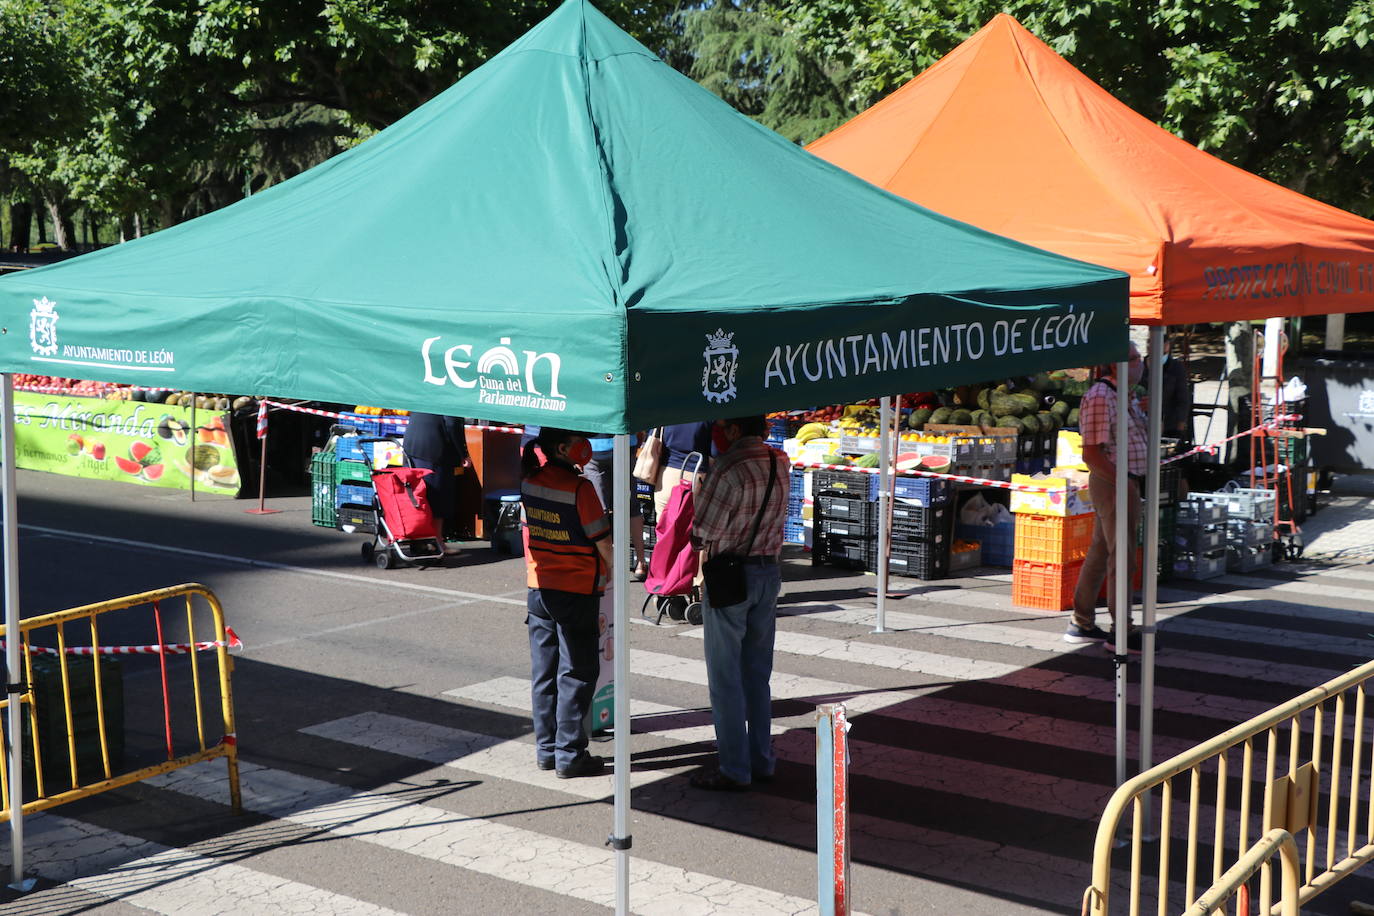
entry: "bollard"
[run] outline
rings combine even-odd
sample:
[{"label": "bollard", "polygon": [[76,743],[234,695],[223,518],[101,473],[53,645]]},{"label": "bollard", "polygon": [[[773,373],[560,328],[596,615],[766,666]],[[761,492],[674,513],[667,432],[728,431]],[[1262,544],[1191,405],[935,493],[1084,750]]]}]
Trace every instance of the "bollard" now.
[{"label": "bollard", "polygon": [[850,865],[848,807],[848,759],[847,733],[849,728],[843,704],[826,704],[818,707],[816,715],[817,755],[817,805],[818,905],[821,916],[846,916],[850,913],[849,892]]}]

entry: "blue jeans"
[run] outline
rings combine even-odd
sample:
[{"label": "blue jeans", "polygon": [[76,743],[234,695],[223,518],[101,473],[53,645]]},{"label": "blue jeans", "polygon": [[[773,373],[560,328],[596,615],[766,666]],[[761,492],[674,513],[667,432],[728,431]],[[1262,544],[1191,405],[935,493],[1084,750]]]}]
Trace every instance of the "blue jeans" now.
[{"label": "blue jeans", "polygon": [[778,564],[744,566],[748,596],[743,603],[720,608],[709,605],[709,588],[704,613],[704,644],[710,698],[721,773],[733,781],[749,784],[754,774],[772,776],[776,762],[771,743],[771,698],[769,684],[772,669],[776,622],[776,606],[781,584]]},{"label": "blue jeans", "polygon": [[557,767],[565,767],[587,749],[588,740],[583,721],[589,710],[600,668],[598,621],[600,598],[595,595],[582,595],[546,589],[530,589],[527,598],[527,619],[531,656],[531,694],[537,760],[542,763],[553,761]]}]

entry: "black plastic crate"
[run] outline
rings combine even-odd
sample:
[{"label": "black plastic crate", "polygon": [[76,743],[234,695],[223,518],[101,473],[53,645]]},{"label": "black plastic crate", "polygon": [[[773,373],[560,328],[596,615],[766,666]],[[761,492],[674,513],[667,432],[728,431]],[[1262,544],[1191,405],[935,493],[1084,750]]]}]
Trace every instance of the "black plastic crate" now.
[{"label": "black plastic crate", "polygon": [[[50,795],[71,788],[71,778],[66,716],[60,662],[56,657],[44,655],[33,658],[33,686],[45,789]],[[72,656],[67,659],[68,679],[72,709],[72,725],[79,782],[87,784],[105,779],[100,740],[100,717],[96,702],[94,661],[90,656]],[[123,768],[125,749],[125,719],[122,665],[118,658],[101,655],[99,664],[106,744],[112,774],[119,774]],[[33,750],[28,717],[24,716],[23,752],[26,772],[33,767]]]},{"label": "black plastic crate", "polygon": [[849,496],[867,500],[877,499],[879,480],[879,476],[858,471],[817,470],[813,471],[812,487],[813,497],[818,498],[822,496]]},{"label": "black plastic crate", "polygon": [[876,540],[872,538],[860,538],[832,535],[816,536],[813,552],[813,563],[821,563],[846,568],[871,571],[876,569]]},{"label": "black plastic crate", "polygon": [[894,541],[942,541],[948,532],[950,512],[947,506],[940,506],[925,508],[894,506],[893,514],[892,533]]},{"label": "black plastic crate", "polygon": [[[876,526],[878,503],[863,498],[824,495],[816,497],[815,504],[818,517],[858,522],[865,522]],[[876,527],[872,533],[876,534]]]},{"label": "black plastic crate", "polygon": [[889,570],[892,574],[926,580],[943,578],[948,575],[949,561],[948,544],[927,543],[910,544],[900,547],[894,543],[889,559]]},{"label": "black plastic crate", "polygon": [[349,504],[342,504],[337,507],[337,523],[340,528],[351,527],[357,533],[377,533],[376,515],[373,507]]},{"label": "black plastic crate", "polygon": [[827,518],[823,517],[815,522],[816,532],[822,536],[836,536],[848,538],[857,538],[870,539],[876,537],[876,524],[874,520],[852,520]]}]

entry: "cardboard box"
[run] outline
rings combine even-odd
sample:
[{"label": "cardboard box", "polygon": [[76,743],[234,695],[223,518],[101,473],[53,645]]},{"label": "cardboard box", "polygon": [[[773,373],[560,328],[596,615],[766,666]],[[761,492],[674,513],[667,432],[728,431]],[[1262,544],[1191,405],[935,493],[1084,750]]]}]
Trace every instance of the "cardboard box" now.
[{"label": "cardboard box", "polygon": [[1010,496],[1010,508],[1013,513],[1023,513],[1062,516],[1072,516],[1094,512],[1088,489],[1086,473],[1073,468],[1055,467],[1046,478],[1023,474],[1012,474],[1012,483],[1047,488],[1050,492],[1026,492],[1012,489]]},{"label": "cardboard box", "polygon": [[1080,433],[1067,430],[1059,430],[1057,439],[1055,460],[1056,466],[1072,468],[1083,471],[1088,471],[1087,465],[1083,462],[1082,437]]}]

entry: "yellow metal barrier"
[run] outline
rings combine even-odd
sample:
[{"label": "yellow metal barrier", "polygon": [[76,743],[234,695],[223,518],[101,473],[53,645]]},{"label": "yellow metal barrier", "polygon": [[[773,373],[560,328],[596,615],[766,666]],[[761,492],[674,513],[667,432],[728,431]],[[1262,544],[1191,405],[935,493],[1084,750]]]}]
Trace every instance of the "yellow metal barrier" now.
[{"label": "yellow metal barrier", "polygon": [[[1280,916],[1300,916],[1299,898],[1300,866],[1297,846],[1291,834],[1281,828],[1274,828],[1267,833],[1185,911],[1184,916],[1206,916],[1223,910],[1226,902],[1278,851],[1281,855],[1282,873]],[[1242,911],[1248,913],[1248,907],[1242,907]]]},{"label": "yellow metal barrier", "polygon": [[[233,661],[227,650],[228,641],[222,606],[213,592],[200,584],[184,584],[26,619],[20,622],[25,687],[19,701],[25,709],[36,797],[22,803],[23,814],[44,810],[206,760],[223,757],[227,762],[232,808],[237,813],[242,811],[231,679]],[[157,646],[143,647],[142,654],[160,655],[164,664],[168,655],[162,639],[161,606],[177,598],[184,599],[191,686],[198,750],[173,756],[170,701],[164,705],[168,745],[167,760],[118,774],[111,768],[110,739],[106,720],[107,706],[100,658],[109,653],[128,654],[130,650],[102,648],[98,619],[106,613],[147,606],[155,611],[159,636]],[[40,725],[34,690],[34,654],[45,653],[56,656],[61,679],[66,738],[68,788],[49,793],[40,747]],[[83,783],[79,771],[70,658],[77,655],[91,657],[102,778]],[[202,598],[212,617],[210,628],[214,637],[201,647],[216,653],[222,731],[220,739],[207,744],[203,705],[201,667],[196,647],[196,597]],[[0,822],[7,822],[11,815],[7,756],[0,753]],[[79,646],[68,646],[66,624],[85,620],[88,625],[89,641]],[[35,647],[32,635],[47,628],[56,629],[55,647]],[[0,694],[0,710],[8,708],[9,700]],[[2,623],[0,637],[10,638]],[[164,668],[164,698],[168,696]],[[6,736],[10,742],[20,736]]]},{"label": "yellow metal barrier", "polygon": [[[1092,916],[1109,914],[1114,890],[1123,891],[1130,916],[1150,911],[1167,916],[1196,898],[1198,886],[1223,882],[1223,866],[1253,852],[1250,837],[1266,837],[1279,828],[1293,836],[1302,881],[1295,904],[1299,907],[1374,858],[1374,805],[1369,802],[1374,783],[1374,756],[1366,748],[1366,696],[1374,662],[1369,662],[1163,763],[1123,783],[1108,802],[1095,841],[1091,885],[1084,893],[1082,913]],[[1266,853],[1255,865],[1260,874],[1260,913],[1272,912],[1272,869]],[[1113,858],[1130,879],[1124,888],[1113,888]],[[1128,808],[1132,814],[1127,838],[1119,848],[1116,841]],[[1210,857],[1210,872],[1199,881],[1199,868]]]}]

